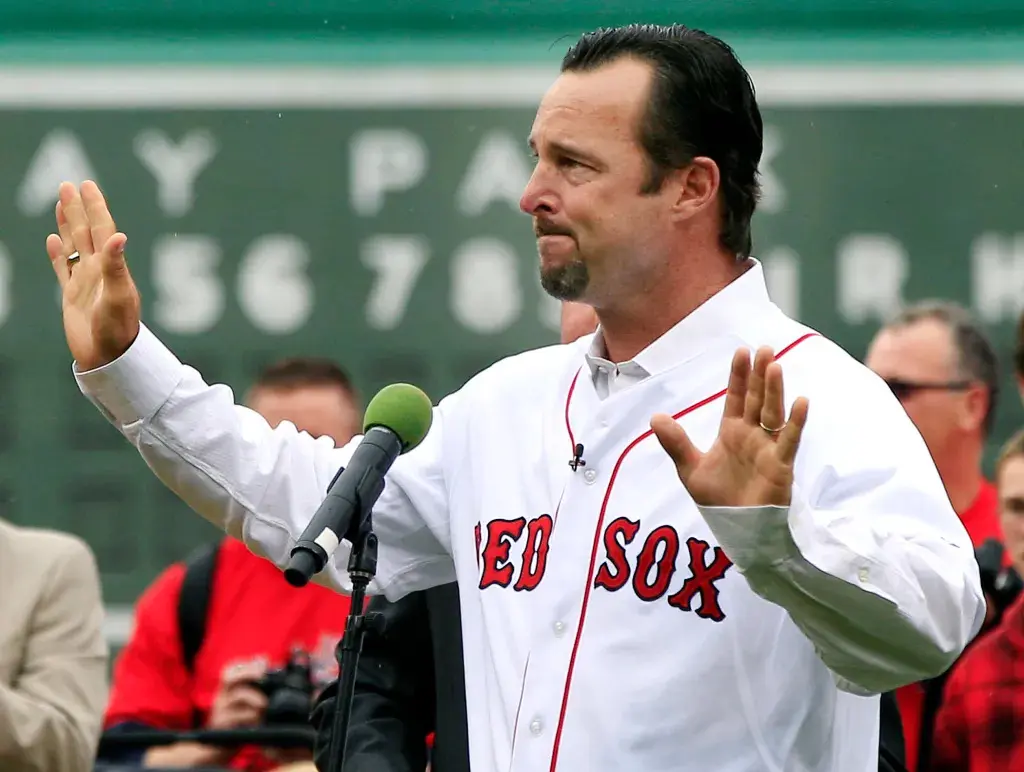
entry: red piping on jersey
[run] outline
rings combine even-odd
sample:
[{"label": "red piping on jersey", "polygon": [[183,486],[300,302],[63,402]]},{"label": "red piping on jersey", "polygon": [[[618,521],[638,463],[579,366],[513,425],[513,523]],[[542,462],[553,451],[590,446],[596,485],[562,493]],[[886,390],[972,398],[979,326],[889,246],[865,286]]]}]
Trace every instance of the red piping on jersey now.
[{"label": "red piping on jersey", "polygon": [[576,444],[571,426],[569,413],[570,409],[571,401],[576,385],[582,369],[580,368],[575,375],[570,385],[566,399],[565,410],[565,421],[570,443],[570,449],[575,455],[575,450]]},{"label": "red piping on jersey", "polygon": [[[581,607],[580,619],[568,667],[560,712],[553,745],[550,767],[550,772],[556,772],[558,753],[563,729],[574,666],[583,630],[587,607],[593,580],[596,558],[601,540],[601,532],[612,490],[620,468],[625,458],[639,443],[653,435],[653,430],[649,429],[632,441],[622,452],[614,465],[602,503],[597,524],[590,562],[587,582]],[[691,405],[672,416],[676,420],[724,396],[728,389],[722,390]],[[575,442],[569,422],[569,410],[573,391],[580,373],[576,373],[567,396],[565,413],[571,446],[575,450]],[[807,333],[786,346],[775,356],[776,360],[809,338],[816,337],[818,333]]]}]

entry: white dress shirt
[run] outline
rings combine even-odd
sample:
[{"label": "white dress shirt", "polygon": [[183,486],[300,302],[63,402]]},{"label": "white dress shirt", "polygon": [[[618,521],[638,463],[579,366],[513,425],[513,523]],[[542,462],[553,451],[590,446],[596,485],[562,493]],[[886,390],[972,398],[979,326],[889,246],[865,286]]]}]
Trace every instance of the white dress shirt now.
[{"label": "white dress shirt", "polygon": [[[985,605],[970,540],[950,504],[921,437],[883,383],[837,346],[785,316],[767,297],[761,266],[754,266],[627,364],[601,363],[593,336],[503,359],[438,404],[428,438],[394,464],[373,516],[380,547],[375,588],[392,598],[457,578],[461,594],[472,768],[477,772],[770,771],[869,772],[878,763],[878,693],[942,672],[980,629]],[[228,387],[208,385],[144,328],[127,353],[101,369],[76,375],[81,389],[140,452],[154,472],[197,512],[282,567],[339,467],[345,464],[360,438],[340,449],[283,425],[273,430],[254,412],[236,405]],[[732,354],[740,346],[769,345],[781,353],[788,407],[797,394],[809,397],[809,418],[796,462],[793,498],[790,508],[697,508],[648,427],[652,413],[675,414],[699,449],[707,449],[716,439]],[[347,544],[318,580],[344,590]],[[576,442],[585,445],[584,465],[574,470],[568,463]]]}]

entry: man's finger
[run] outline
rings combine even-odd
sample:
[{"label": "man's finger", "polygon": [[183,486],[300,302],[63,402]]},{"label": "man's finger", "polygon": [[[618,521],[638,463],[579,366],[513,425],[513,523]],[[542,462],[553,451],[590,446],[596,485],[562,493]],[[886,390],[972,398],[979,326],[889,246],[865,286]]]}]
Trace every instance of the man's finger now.
[{"label": "man's finger", "polygon": [[131,278],[127,268],[124,253],[127,238],[125,234],[118,232],[111,235],[103,245],[99,256],[101,269],[105,282],[105,287],[113,291],[117,291],[121,289],[130,290],[131,286]]},{"label": "man's finger", "polygon": [[78,251],[83,261],[90,260],[94,251],[90,226],[83,202],[77,189],[70,183],[61,183],[59,194],[62,210],[69,227],[74,250]]},{"label": "man's finger", "polygon": [[266,696],[255,688],[244,685],[236,685],[227,692],[226,701],[226,705],[229,710],[246,710],[254,712],[258,714],[266,708],[267,702]]},{"label": "man's finger", "polygon": [[81,184],[81,196],[90,226],[92,243],[97,249],[104,245],[116,231],[116,227],[104,197],[98,186],[90,179]]},{"label": "man's finger", "polygon": [[768,364],[765,375],[764,401],[761,409],[760,420],[766,427],[773,430],[781,428],[785,420],[784,389],[782,369],[780,363],[772,361]]},{"label": "man's finger", "polygon": [[62,240],[57,234],[50,234],[46,240],[46,249],[59,284],[62,289],[64,288],[70,278],[70,269],[65,258]]},{"label": "man's finger", "polygon": [[785,427],[778,436],[776,444],[776,451],[779,461],[787,466],[792,466],[795,460],[804,427],[805,427],[809,408],[809,401],[804,397],[800,397],[795,400],[790,412],[790,417]]},{"label": "man's finger", "polygon": [[55,208],[55,215],[59,234],[63,244],[64,252],[64,256],[66,257],[75,251],[71,232],[71,228],[64,213],[62,203],[58,201]]},{"label": "man's finger", "polygon": [[222,688],[227,689],[235,685],[258,679],[264,674],[266,667],[262,661],[258,660],[239,663],[226,668],[222,676]]},{"label": "man's finger", "polygon": [[765,396],[766,369],[774,357],[773,351],[767,347],[762,347],[757,350],[745,397],[744,414],[744,420],[748,423],[756,426],[761,419],[761,412]]},{"label": "man's finger", "polygon": [[657,414],[651,420],[651,427],[654,433],[662,447],[674,462],[681,478],[685,484],[686,479],[700,460],[702,455],[689,438],[682,426],[669,416],[664,414]]},{"label": "man's finger", "polygon": [[732,361],[725,401],[723,420],[727,418],[739,418],[743,416],[746,394],[751,367],[749,350],[745,348],[739,348],[734,354]]}]

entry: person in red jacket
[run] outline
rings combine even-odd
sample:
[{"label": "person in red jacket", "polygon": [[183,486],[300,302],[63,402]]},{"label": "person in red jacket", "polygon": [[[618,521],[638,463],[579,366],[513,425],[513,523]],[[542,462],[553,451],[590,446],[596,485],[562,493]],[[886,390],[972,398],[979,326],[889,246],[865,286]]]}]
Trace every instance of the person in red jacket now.
[{"label": "person in red jacket", "polygon": [[[951,302],[930,301],[910,306],[878,332],[868,349],[865,364],[887,382],[920,432],[934,460],[952,504],[976,548],[991,538],[1002,542],[997,493],[993,484],[986,479],[981,468],[984,448],[994,420],[999,384],[998,359],[990,342],[967,310]],[[903,722],[907,767],[911,772],[927,768],[918,762],[930,743],[931,727],[925,711],[926,691],[922,684],[912,684],[897,690],[897,699]]]},{"label": "person in red jacket", "polygon": [[[210,590],[204,636],[190,668],[186,664],[178,613],[186,566],[180,562],[167,568],[137,600],[132,636],[117,659],[105,721],[107,730],[216,728],[227,729],[256,726],[262,722],[268,698],[251,684],[269,669],[282,667],[296,648],[308,652],[314,683],[322,686],[338,675],[334,649],[343,632],[350,599],[316,584],[294,589],[273,564],[252,554],[241,542],[227,537],[219,545]],[[361,413],[358,398],[346,374],[330,361],[295,358],[276,363],[263,372],[247,395],[246,404],[274,425],[287,421],[313,436],[328,436],[341,445],[360,431]],[[253,746],[233,752],[192,743],[150,748],[142,758],[102,759],[109,761],[129,761],[149,767],[221,766],[249,772],[262,772],[298,758],[311,758],[311,753],[264,751]]]},{"label": "person in red jacket", "polygon": [[[945,687],[944,698],[936,719],[934,742],[929,772],[1008,772],[1024,768],[1024,735],[1019,729],[1024,723],[1024,692],[1020,689],[1024,674],[1024,595],[1019,595],[1014,603],[1007,608],[999,625],[964,653],[954,666]],[[996,476],[1007,551],[1018,574],[1024,574],[1024,431],[1018,431],[1005,445],[996,465]]]}]

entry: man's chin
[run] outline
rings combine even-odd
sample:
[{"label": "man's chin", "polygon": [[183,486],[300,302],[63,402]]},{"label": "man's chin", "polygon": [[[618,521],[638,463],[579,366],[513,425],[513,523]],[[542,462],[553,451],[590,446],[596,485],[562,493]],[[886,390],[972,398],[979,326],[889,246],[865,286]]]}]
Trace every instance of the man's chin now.
[{"label": "man's chin", "polygon": [[583,301],[589,282],[589,277],[586,267],[581,263],[576,262],[565,265],[546,269],[542,268],[540,274],[541,286],[547,294],[560,301]]},{"label": "man's chin", "polygon": [[580,287],[563,282],[557,279],[546,279],[543,274],[541,277],[541,286],[547,294],[559,301],[582,301],[585,289],[585,287]]}]

